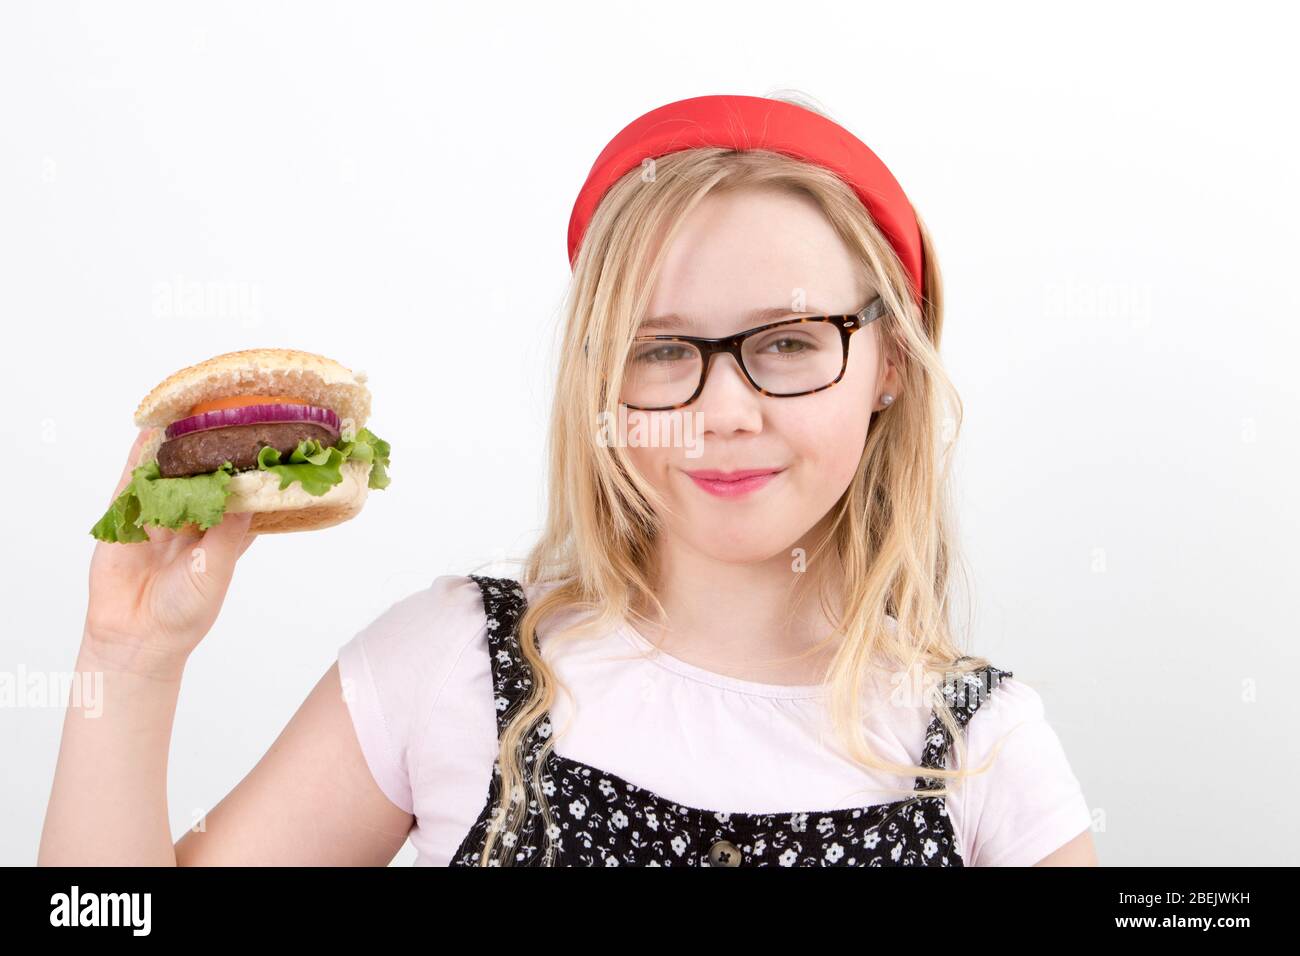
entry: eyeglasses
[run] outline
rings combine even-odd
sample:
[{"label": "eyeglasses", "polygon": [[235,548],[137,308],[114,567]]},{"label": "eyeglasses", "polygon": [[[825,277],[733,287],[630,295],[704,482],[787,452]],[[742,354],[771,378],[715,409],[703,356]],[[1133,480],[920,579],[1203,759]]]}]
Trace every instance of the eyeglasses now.
[{"label": "eyeglasses", "polygon": [[625,362],[620,403],[637,410],[653,411],[676,409],[692,403],[702,393],[712,357],[718,353],[732,354],[752,386],[762,394],[779,398],[806,395],[832,387],[841,380],[847,365],[851,335],[880,317],[885,307],[878,295],[856,314],[808,316],[784,320],[721,338],[674,335],[639,336],[633,340]]}]

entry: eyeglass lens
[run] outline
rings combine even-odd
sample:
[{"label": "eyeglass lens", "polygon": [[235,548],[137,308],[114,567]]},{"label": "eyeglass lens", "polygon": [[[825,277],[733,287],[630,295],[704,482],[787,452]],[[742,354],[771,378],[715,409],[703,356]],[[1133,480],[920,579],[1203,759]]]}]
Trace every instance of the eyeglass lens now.
[{"label": "eyeglass lens", "polygon": [[[843,368],[844,350],[840,330],[830,322],[818,321],[784,325],[749,337],[743,342],[741,351],[745,369],[755,384],[776,395],[806,392],[827,386],[839,376]],[[697,391],[704,368],[703,353],[692,343],[680,341],[633,341],[625,364],[621,400],[625,404],[644,407],[662,407],[684,403]]]}]

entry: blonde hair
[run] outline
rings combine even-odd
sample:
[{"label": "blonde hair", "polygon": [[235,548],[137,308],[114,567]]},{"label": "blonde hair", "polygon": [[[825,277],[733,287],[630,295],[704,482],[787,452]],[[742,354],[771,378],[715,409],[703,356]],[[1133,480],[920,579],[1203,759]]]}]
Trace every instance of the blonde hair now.
[{"label": "blonde hair", "polygon": [[[793,574],[791,608],[812,592],[836,628],[827,642],[844,635],[827,673],[829,715],[848,756],[864,768],[927,778],[934,783],[987,771],[966,769],[964,736],[949,703],[936,689],[935,672],[957,681],[989,665],[987,659],[960,656],[950,625],[950,577],[957,568],[948,485],[951,450],[961,426],[962,404],[937,355],[943,320],[942,283],[929,233],[918,215],[924,260],[924,300],[917,305],[902,264],[864,206],[844,182],[825,169],[774,152],[700,147],[658,158],[650,180],[633,168],[610,188],[592,217],[577,257],[564,310],[558,377],[550,428],[548,509],[543,533],[525,558],[521,586],[544,585],[518,621],[519,646],[533,678],[529,691],[500,733],[500,788],[478,865],[509,865],[514,859],[493,859],[507,830],[518,834],[533,802],[543,816],[540,832],[551,833],[553,820],[541,779],[555,741],[549,734],[534,759],[524,761],[531,729],[553,705],[559,679],[540,653],[536,638],[544,623],[577,610],[580,623],[547,634],[548,643],[606,631],[639,616],[636,607],[655,607],[659,621],[667,617],[654,592],[655,543],[665,503],[631,465],[622,446],[599,441],[595,422],[615,417],[624,357],[646,308],[665,252],[685,216],[709,194],[744,188],[776,188],[811,197],[861,264],[886,305],[883,316],[869,327],[900,368],[897,399],[883,412],[874,412],[857,471],[838,503],[822,521],[830,524],[807,561],[808,573]],[[863,734],[862,691],[875,658],[922,671],[929,701],[958,748],[960,770],[888,762],[872,753]],[[914,795],[947,796],[946,788],[898,790]],[[545,863],[551,866],[555,846],[547,839]],[[525,799],[524,764],[533,766]],[[817,109],[793,96],[783,100]]]}]

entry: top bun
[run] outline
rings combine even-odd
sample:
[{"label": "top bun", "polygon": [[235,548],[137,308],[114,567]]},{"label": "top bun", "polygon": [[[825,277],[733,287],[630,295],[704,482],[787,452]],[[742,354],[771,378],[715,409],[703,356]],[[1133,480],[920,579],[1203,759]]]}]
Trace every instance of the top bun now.
[{"label": "top bun", "polygon": [[365,385],[366,376],[323,356],[298,350],[266,348],[237,351],[217,356],[176,372],[155,387],[141,402],[134,415],[136,427],[162,429],[173,422],[188,416],[189,410],[198,403],[235,395],[284,395],[299,398],[313,405],[332,409],[342,421],[351,420],[355,431],[364,428],[370,412],[370,394]]}]

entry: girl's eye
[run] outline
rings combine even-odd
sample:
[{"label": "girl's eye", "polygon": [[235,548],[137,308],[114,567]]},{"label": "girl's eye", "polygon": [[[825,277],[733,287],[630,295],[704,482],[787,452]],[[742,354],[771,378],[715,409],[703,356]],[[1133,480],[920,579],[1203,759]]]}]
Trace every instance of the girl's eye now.
[{"label": "girl's eye", "polygon": [[678,361],[690,358],[692,350],[680,344],[664,343],[665,344],[642,346],[635,354],[635,361],[650,364],[655,364]]},{"label": "girl's eye", "polygon": [[805,338],[786,335],[769,340],[760,347],[760,351],[769,352],[776,354],[797,355],[816,347],[816,343],[809,341]]}]

